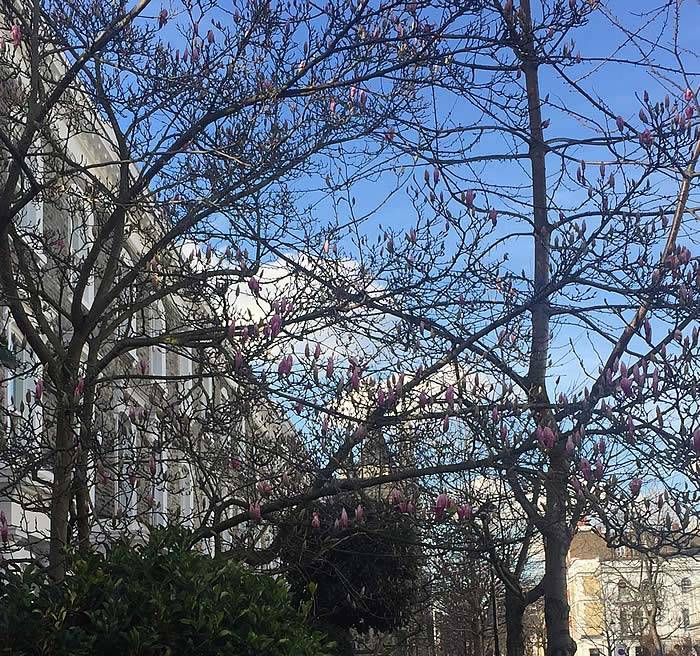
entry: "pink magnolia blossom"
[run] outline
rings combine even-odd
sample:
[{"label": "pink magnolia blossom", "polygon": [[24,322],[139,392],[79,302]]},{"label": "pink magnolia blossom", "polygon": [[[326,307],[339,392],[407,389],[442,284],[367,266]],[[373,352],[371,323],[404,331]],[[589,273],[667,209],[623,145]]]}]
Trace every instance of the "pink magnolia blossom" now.
[{"label": "pink magnolia blossom", "polygon": [[319,516],[318,512],[313,512],[312,518],[311,525],[314,530],[316,530],[320,529],[321,525],[320,517]]},{"label": "pink magnolia blossom", "polygon": [[248,513],[253,521],[258,522],[261,520],[261,505],[257,502],[251,502]]},{"label": "pink magnolia blossom", "polygon": [[364,518],[364,510],[362,505],[358,505],[355,510],[355,520],[358,522],[362,522]]},{"label": "pink magnolia blossom", "polygon": [[402,499],[402,494],[400,490],[396,488],[393,488],[389,495],[388,500],[391,505],[396,505],[400,503]]},{"label": "pink magnolia blossom", "polygon": [[343,506],[340,516],[339,521],[339,526],[343,528],[347,528],[349,525],[349,518],[346,510]]},{"label": "pink magnolia blossom", "polygon": [[11,26],[10,33],[12,42],[14,47],[18,47],[21,43],[22,37],[22,33],[21,29],[19,25],[16,24]]},{"label": "pink magnolia blossom", "polygon": [[469,520],[473,517],[473,510],[470,504],[466,503],[461,505],[457,508],[457,516],[460,521]]},{"label": "pink magnolia blossom", "polygon": [[625,123],[624,119],[620,116],[618,115],[616,118],[616,123],[617,127],[620,132],[623,132],[625,127]]},{"label": "pink magnolia blossom", "polygon": [[264,497],[270,496],[273,490],[272,485],[266,481],[262,481],[258,483],[257,487],[261,495],[266,496]]},{"label": "pink magnolia blossom", "polygon": [[152,452],[149,457],[149,461],[148,465],[149,467],[149,471],[152,476],[156,474],[157,469],[156,458],[154,453]]},{"label": "pink magnolia blossom", "polygon": [[326,374],[327,378],[331,378],[333,376],[334,370],[334,365],[333,356],[330,356],[327,361],[326,366]]},{"label": "pink magnolia blossom", "polygon": [[38,379],[35,384],[35,389],[34,394],[36,401],[40,401],[43,395],[44,387],[44,383],[43,379]]}]

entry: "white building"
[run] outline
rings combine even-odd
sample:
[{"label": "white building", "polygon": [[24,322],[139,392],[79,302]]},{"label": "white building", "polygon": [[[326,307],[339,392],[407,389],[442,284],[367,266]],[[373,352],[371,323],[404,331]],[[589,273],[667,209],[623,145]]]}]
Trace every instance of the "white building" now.
[{"label": "white building", "polygon": [[612,656],[622,647],[632,656],[652,655],[660,648],[664,654],[695,654],[700,646],[700,562],[695,556],[663,555],[646,555],[627,548],[609,549],[602,538],[590,526],[582,525],[573,539],[569,555],[568,583],[571,612],[571,633],[578,646],[577,654],[584,656]]}]

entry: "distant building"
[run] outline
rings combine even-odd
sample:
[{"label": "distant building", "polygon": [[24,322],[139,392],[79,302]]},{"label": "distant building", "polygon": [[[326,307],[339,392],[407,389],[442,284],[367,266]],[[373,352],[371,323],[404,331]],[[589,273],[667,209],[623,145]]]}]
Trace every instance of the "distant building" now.
[{"label": "distant building", "polygon": [[666,654],[698,654],[700,646],[700,562],[694,556],[643,554],[626,547],[615,549],[608,548],[604,539],[589,526],[583,525],[575,536],[570,547],[568,575],[571,633],[578,646],[577,654],[584,656],[614,656],[623,651],[632,656],[653,656],[659,652]]}]

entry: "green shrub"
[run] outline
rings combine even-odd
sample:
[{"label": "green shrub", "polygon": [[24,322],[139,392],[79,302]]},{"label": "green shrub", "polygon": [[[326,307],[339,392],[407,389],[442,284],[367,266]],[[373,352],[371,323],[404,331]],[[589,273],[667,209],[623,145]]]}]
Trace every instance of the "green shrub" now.
[{"label": "green shrub", "polygon": [[231,561],[213,559],[189,549],[187,533],[173,529],[153,530],[147,544],[135,545],[119,542],[111,546],[106,555],[92,554],[72,558],[69,574],[61,585],[51,582],[41,570],[30,566],[23,573],[2,576],[0,582],[0,654],[69,656],[216,656],[319,656],[332,653],[332,646],[324,635],[306,626],[306,605],[296,611],[284,583],[269,576],[254,573]]},{"label": "green shrub", "polygon": [[[413,521],[383,502],[351,495],[321,502],[311,510],[319,516],[320,528],[312,528],[310,511],[302,521],[292,521],[281,530],[282,545],[281,558],[288,568],[287,576],[294,597],[299,600],[306,598],[310,586],[314,593],[313,620],[340,642],[342,633],[351,629],[363,633],[371,629],[386,632],[401,627],[406,622],[416,597],[416,586],[420,568],[418,541]],[[334,525],[345,507],[349,519],[347,528]],[[365,515],[361,521],[354,520],[357,503],[362,503]]]}]

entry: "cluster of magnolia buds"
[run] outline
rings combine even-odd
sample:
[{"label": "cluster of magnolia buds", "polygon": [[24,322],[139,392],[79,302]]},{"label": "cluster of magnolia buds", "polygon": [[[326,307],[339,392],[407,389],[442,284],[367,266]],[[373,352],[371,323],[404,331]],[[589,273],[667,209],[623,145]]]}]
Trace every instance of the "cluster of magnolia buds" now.
[{"label": "cluster of magnolia buds", "polygon": [[445,492],[438,494],[434,507],[436,521],[440,522],[444,520],[448,514],[455,513],[459,521],[468,521],[472,519],[476,516],[476,509],[472,507],[469,503],[464,503],[460,505],[456,505]]},{"label": "cluster of magnolia buds", "polygon": [[416,507],[415,500],[405,499],[404,500],[403,495],[399,489],[393,488],[388,497],[389,504],[395,508],[400,514],[414,514]]},{"label": "cluster of magnolia buds", "polygon": [[351,105],[358,106],[362,108],[366,107],[367,97],[367,92],[363,89],[359,89],[355,86],[351,86],[349,90],[349,97]]},{"label": "cluster of magnolia buds", "polygon": [[[334,523],[334,529],[336,530],[348,528],[350,525],[350,519],[346,509],[343,506],[339,518],[336,519]],[[356,523],[361,523],[364,518],[364,510],[361,504],[358,504],[354,512],[354,518]],[[316,529],[320,527],[320,519],[317,513],[314,512],[312,520],[312,527]]]}]

